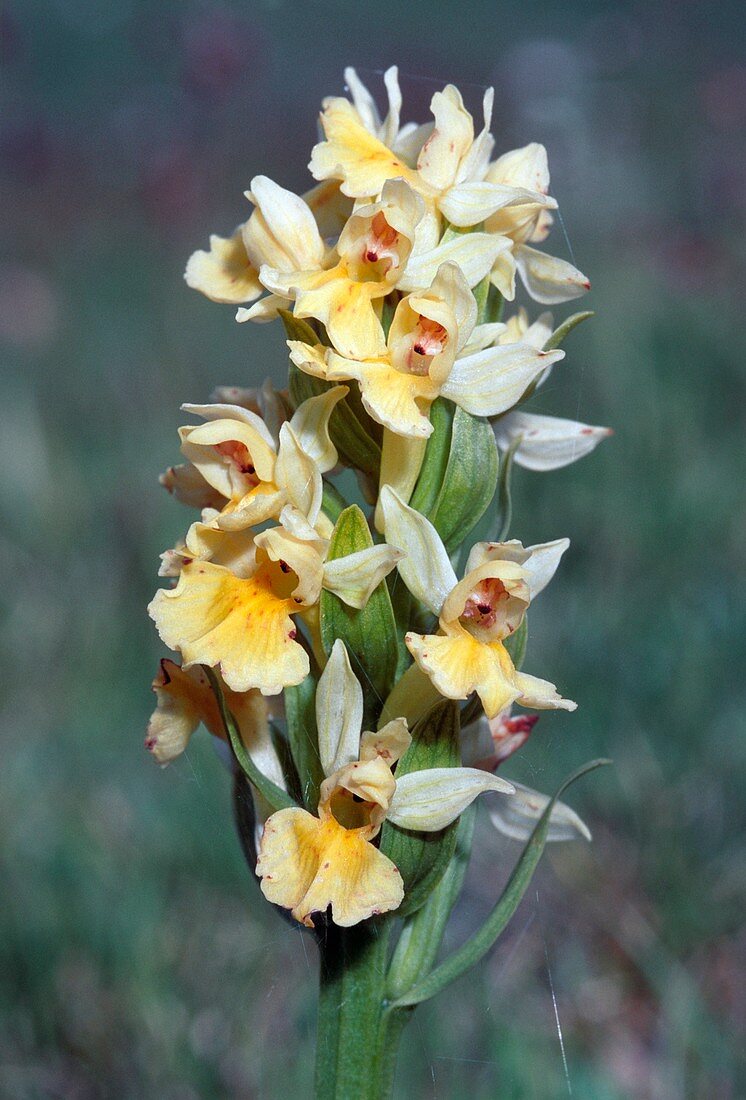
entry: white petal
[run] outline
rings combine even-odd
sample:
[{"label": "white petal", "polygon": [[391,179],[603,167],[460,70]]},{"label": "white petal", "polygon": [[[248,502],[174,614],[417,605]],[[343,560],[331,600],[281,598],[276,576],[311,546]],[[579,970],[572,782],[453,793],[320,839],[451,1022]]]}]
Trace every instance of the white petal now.
[{"label": "white petal", "polygon": [[[515,793],[510,796],[500,796],[491,803],[489,813],[492,822],[496,829],[504,835],[523,842],[527,841],[550,800],[547,795],[537,792],[519,783],[514,783]],[[547,837],[547,842],[557,842],[577,839],[581,837],[589,841],[592,839],[589,829],[578,815],[563,802],[557,802],[551,812]]]},{"label": "white petal", "polygon": [[257,431],[270,447],[275,448],[275,442],[269,428],[262,418],[245,407],[240,405],[223,403],[215,403],[202,405],[190,403],[182,403],[181,410],[209,421],[213,421],[221,419],[236,420],[249,425]]},{"label": "white petal", "polygon": [[564,538],[541,544],[537,544],[527,548],[529,555],[522,568],[527,577],[532,601],[548,585],[555,573],[562,557],[570,545],[570,539]]},{"label": "white petal", "polygon": [[467,356],[492,346],[497,342],[499,338],[506,330],[506,324],[499,322],[491,322],[478,325],[474,328],[467,344],[463,350],[463,355]]},{"label": "white petal", "polygon": [[376,137],[382,124],[374,98],[358,76],[354,67],[347,67],[344,71],[344,79],[352,98],[353,103],[366,129]]},{"label": "white petal", "polygon": [[350,389],[346,386],[336,386],[317,396],[309,398],[300,404],[292,418],[290,424],[302,448],[317,464],[323,474],[334,467],[338,460],[337,450],[329,435],[329,420],[338,402],[346,396]]},{"label": "white petal", "polygon": [[407,292],[431,285],[440,265],[446,262],[453,262],[459,266],[469,286],[474,287],[490,272],[498,256],[510,246],[510,239],[497,235],[492,235],[478,232],[460,234],[430,250],[420,253],[416,248],[410,256],[404,271],[397,284],[397,288]]},{"label": "white petal", "polygon": [[316,522],[321,506],[323,487],[321,474],[317,464],[302,447],[291,425],[286,422],[280,430],[280,442],[275,470],[275,480],[278,486],[286,491],[289,502],[301,511],[312,525]]},{"label": "white petal", "polygon": [[528,292],[534,300],[544,304],[557,304],[578,298],[590,289],[590,282],[584,274],[568,262],[523,245],[515,249],[515,258],[518,270]]},{"label": "white petal", "polygon": [[449,377],[441,389],[441,394],[458,404],[468,412],[480,416],[493,416],[508,410],[522,397],[530,383],[552,364],[565,357],[560,348],[550,352],[537,351],[526,344],[520,343],[490,348],[456,360]]},{"label": "white petal", "polygon": [[316,695],[316,714],[320,760],[326,776],[330,776],[337,769],[358,759],[363,708],[363,693],[359,682],[352,671],[345,646],[341,639],[336,639],[325,669],[319,680]]},{"label": "white petal", "polygon": [[276,319],[278,309],[286,309],[291,305],[290,300],[282,296],[270,293],[248,308],[241,307],[237,310],[235,319],[239,324],[248,321],[253,321],[257,323],[265,323]]},{"label": "white petal", "polygon": [[547,471],[561,468],[578,460],[593,451],[598,444],[612,433],[610,428],[591,426],[567,419],[514,411],[494,422],[495,435],[500,448],[506,450],[517,439],[521,440],[514,454],[514,461],[525,468],[537,471]]},{"label": "white petal", "polygon": [[410,773],[397,779],[395,792],[386,817],[399,827],[429,832],[440,830],[454,820],[480,794],[487,791],[495,791],[511,794],[514,788],[505,780],[489,772],[468,768],[435,768]]},{"label": "white petal", "polygon": [[498,210],[508,207],[516,207],[524,205],[557,207],[555,201],[536,192],[521,188],[507,186],[499,183],[481,182],[456,183],[440,201],[440,209],[450,222],[459,227],[467,227],[476,225],[485,220]]},{"label": "white petal", "polygon": [[365,606],[370,596],[379,583],[395,566],[404,555],[401,551],[384,544],[361,550],[351,554],[326,562],[324,570],[324,587],[338,595],[349,606],[359,609]]},{"label": "white petal", "polygon": [[398,569],[409,591],[435,614],[439,614],[446,597],[457,584],[457,579],[444,545],[433,525],[420,513],[404,504],[390,486],[384,486],[381,492],[380,501],[383,514],[386,540],[389,544],[399,547],[407,555],[398,563]]},{"label": "white petal", "polygon": [[[251,197],[261,212],[272,234],[292,259],[296,270],[314,269],[320,265],[324,257],[325,247],[312,212],[302,198],[280,186],[266,176],[260,175],[251,180]],[[258,266],[263,257],[253,257]]]}]

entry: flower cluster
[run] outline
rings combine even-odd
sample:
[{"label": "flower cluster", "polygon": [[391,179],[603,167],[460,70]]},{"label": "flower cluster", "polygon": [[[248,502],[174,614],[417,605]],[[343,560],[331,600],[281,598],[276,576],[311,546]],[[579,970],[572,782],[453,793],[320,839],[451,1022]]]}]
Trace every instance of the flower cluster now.
[{"label": "flower cluster", "polygon": [[[234,233],[188,259],[186,282],[214,301],[238,305],[238,322],[283,320],[290,360],[288,389],[222,387],[208,404],[182,406],[196,422],[178,429],[184,462],[162,475],[166,489],[198,514],[181,541],[162,555],[161,575],[177,582],[158,591],[149,608],[164,644],[181,655],[181,665],[165,659],[153,684],[158,699],[145,742],[160,764],[176,758],[201,722],[216,738],[228,738],[227,713],[250,761],[257,822],[257,871],[265,897],[310,927],[323,914],[342,927],[399,907],[417,883],[417,867],[401,865],[401,836],[426,833],[442,836],[481,792],[493,792],[491,819],[504,834],[526,838],[549,800],[494,774],[527,737],[537,717],[512,715],[512,707],[574,710],[550,682],[521,671],[528,607],[550,581],[568,545],[567,538],[529,547],[506,537],[512,461],[532,470],[554,470],[590,452],[609,430],[523,411],[522,406],[564,357],[560,342],[586,314],[578,314],[556,329],[548,312],[531,322],[524,308],[503,319],[519,279],[531,300],[549,306],[580,297],[590,285],[577,268],[534,247],[545,242],[553,222],[546,151],[536,143],[494,157],[491,89],[485,96],[480,130],[451,84],[431,97],[432,122],[401,124],[397,70],[384,74],[389,106],[384,119],[353,69],[345,73],[351,98],[330,97],[320,113],[323,138],[312,150],[309,167],[316,184],[301,197],[260,174],[245,194],[254,209]],[[551,812],[549,839],[587,835],[586,827],[559,802]],[[464,545],[482,518],[488,539]],[[355,483],[344,470],[356,473],[362,508],[349,499]]]}]

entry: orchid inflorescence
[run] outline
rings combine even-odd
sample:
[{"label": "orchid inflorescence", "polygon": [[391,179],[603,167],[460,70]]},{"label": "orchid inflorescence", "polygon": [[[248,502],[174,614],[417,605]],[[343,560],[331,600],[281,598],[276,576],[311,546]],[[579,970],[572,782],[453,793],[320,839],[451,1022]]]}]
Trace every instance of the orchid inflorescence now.
[{"label": "orchid inflorescence", "polygon": [[[233,766],[256,827],[243,832],[265,897],[310,928],[348,927],[392,911],[411,922],[447,877],[461,818],[480,793],[490,792],[491,821],[508,837],[564,840],[590,833],[569,807],[496,774],[528,737],[537,718],[511,708],[575,710],[551,682],[522,671],[528,607],[551,580],[568,545],[567,538],[528,547],[507,538],[512,463],[543,472],[559,468],[590,452],[609,430],[525,411],[523,405],[564,357],[561,342],[588,313],[575,314],[555,329],[551,314],[502,313],[515,298],[517,276],[532,301],[552,306],[584,295],[589,281],[573,265],[533,247],[547,239],[553,221],[546,151],[536,143],[493,157],[491,88],[485,95],[480,132],[452,84],[432,96],[433,122],[401,125],[397,69],[384,73],[389,110],[382,120],[373,98],[352,68],[345,75],[351,98],[329,97],[320,116],[323,138],[310,153],[314,186],[301,197],[263,176],[254,176],[246,195],[254,210],[235,232],[190,256],[185,281],[213,301],[238,305],[238,322],[282,319],[290,358],[288,388],[218,388],[209,404],[182,406],[198,422],[178,429],[185,461],[162,476],[164,487],[199,514],[179,543],[162,555],[161,575],[178,581],[157,593],[149,608],[164,644],[181,654],[182,665],[166,658],[153,685],[158,700],[145,743],[162,765],[181,754],[199,723],[231,745]],[[467,544],[478,524],[484,539]]]}]

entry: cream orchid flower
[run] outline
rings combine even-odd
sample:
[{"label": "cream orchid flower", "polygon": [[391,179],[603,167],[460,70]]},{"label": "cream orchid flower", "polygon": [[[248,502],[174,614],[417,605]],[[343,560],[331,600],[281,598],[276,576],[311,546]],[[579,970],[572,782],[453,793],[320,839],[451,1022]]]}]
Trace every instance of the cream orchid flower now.
[{"label": "cream orchid flower", "polygon": [[[312,347],[298,341],[288,341],[292,362],[302,370],[330,381],[355,379],[359,382],[363,404],[372,418],[397,435],[426,439],[433,431],[428,415],[431,403],[441,394],[474,415],[492,416],[511,408],[534,380],[565,355],[561,350],[545,352],[523,343],[482,347],[471,343],[477,317],[477,304],[460,269],[453,263],[443,264],[428,289],[405,296],[397,306],[382,355],[355,362],[319,345]],[[480,326],[492,341],[504,326]]]},{"label": "cream orchid flower", "polygon": [[236,693],[257,689],[266,696],[303,681],[310,668],[306,649],[299,643],[292,617],[299,613],[307,615],[317,606],[322,588],[335,593],[350,607],[362,608],[377,585],[392,570],[402,555],[397,549],[381,544],[326,562],[329,540],[322,538],[301,512],[288,505],[281,514],[281,525],[254,535],[248,530],[226,532],[202,522],[191,526],[184,547],[166,554],[162,572],[180,577],[175,588],[158,590],[148,609],[166,646],[182,653],[185,668],[197,664],[219,667],[225,683]]},{"label": "cream orchid flower", "polygon": [[383,331],[373,304],[391,291],[399,282],[414,244],[415,229],[422,216],[424,207],[420,198],[402,180],[390,180],[382,189],[380,201],[356,207],[340,234],[335,250],[313,264],[291,270],[266,264],[259,270],[262,283],[276,295],[294,301],[294,314],[300,318],[315,318],[323,323],[333,344],[341,354],[353,357],[379,353],[385,346]]},{"label": "cream orchid flower", "polygon": [[346,386],[337,386],[302,403],[287,423],[275,419],[276,435],[272,433],[263,419],[248,408],[238,404],[182,405],[183,410],[203,418],[204,424],[179,428],[182,452],[203,480],[223,503],[210,516],[211,525],[226,531],[237,531],[277,517],[288,502],[295,506],[315,524],[319,518],[322,493],[322,475],[337,464],[338,455],[328,433],[329,419],[336,405],[349,392]]},{"label": "cream orchid flower", "polygon": [[[556,304],[577,298],[590,289],[590,281],[574,265],[530,247],[528,242],[537,243],[546,240],[553,221],[549,205],[537,202],[498,209],[486,219],[485,230],[511,238],[514,244],[513,260],[527,291],[534,300],[546,304]],[[504,154],[488,167],[485,178],[490,184],[508,188],[529,189],[540,195],[547,196],[550,179],[546,150],[543,145],[533,143]],[[508,275],[508,286],[506,292],[506,270],[503,256],[493,272],[493,281],[510,301],[514,296],[514,275]]]},{"label": "cream orchid flower", "polygon": [[420,669],[428,675],[436,689],[447,698],[461,699],[476,691],[489,719],[514,701],[527,707],[575,710],[576,704],[559,696],[553,684],[516,670],[503,641],[518,628],[532,599],[547,585],[569,543],[566,539],[525,548],[517,540],[505,543],[476,543],[468,557],[464,579],[458,583],[443,543],[429,520],[405,504],[389,486],[383,486],[380,500],[387,539],[401,548],[405,554],[397,567],[409,591],[439,617],[439,635],[406,634],[405,642]]},{"label": "cream orchid flower", "polygon": [[[358,102],[355,106],[340,96],[325,100],[321,120],[326,140],[314,146],[309,167],[314,179],[338,179],[343,193],[355,199],[379,195],[387,179],[401,178],[423,197],[430,207],[456,226],[464,228],[477,225],[502,208],[526,205],[552,208],[557,204],[546,195],[524,187],[507,186],[485,179],[494,142],[489,131],[495,89],[489,88],[484,95],[484,127],[475,138],[474,123],[457,88],[449,84],[433,96],[431,103],[434,124],[419,150],[415,169],[409,166],[406,155],[411,149],[411,142],[402,143],[400,156],[391,144],[391,131],[384,132],[363,119]],[[425,131],[420,128],[418,134],[425,138]]]},{"label": "cream orchid flower", "polygon": [[283,809],[268,817],[260,844],[256,870],[266,899],[291,911],[294,918],[311,928],[313,913],[323,913],[330,907],[333,922],[346,928],[374,915],[398,908],[404,896],[404,884],[395,865],[372,844],[386,819],[403,828],[429,832],[445,828],[483,791],[512,792],[510,783],[483,771],[466,768],[438,768],[409,773],[398,780],[391,771],[411,743],[405,719],[395,718],[376,732],[361,733],[364,694],[351,668],[344,643],[337,639],[317,688],[316,713],[321,763],[326,777],[320,791],[317,817],[300,808]]},{"label": "cream orchid flower", "polygon": [[[152,686],[157,698],[157,706],[148,724],[145,745],[159,764],[165,765],[183,753],[198,725],[203,724],[213,736],[225,741],[225,733],[217,702],[203,669],[198,666],[185,669],[169,659],[162,659]],[[281,766],[270,735],[268,701],[257,690],[238,694],[224,687],[226,702],[235,719],[243,742],[259,769],[278,785],[284,788],[285,784]]]}]

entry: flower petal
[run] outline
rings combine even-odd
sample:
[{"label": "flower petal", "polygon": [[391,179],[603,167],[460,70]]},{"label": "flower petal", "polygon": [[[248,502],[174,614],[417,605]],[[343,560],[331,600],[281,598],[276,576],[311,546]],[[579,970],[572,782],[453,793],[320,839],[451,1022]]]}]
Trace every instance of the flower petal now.
[{"label": "flower petal", "polygon": [[494,774],[479,769],[459,768],[437,768],[411,772],[397,779],[396,788],[387,816],[388,820],[402,828],[431,832],[444,828],[458,817],[481,793],[494,790],[510,796],[514,789],[512,784]]},{"label": "flower petal", "polygon": [[385,544],[379,544],[327,562],[324,567],[323,585],[325,589],[338,595],[347,605],[357,609],[363,608],[374,590],[382,580],[404,556],[403,552]]},{"label": "flower petal", "polygon": [[506,451],[516,439],[520,441],[514,453],[514,461],[525,468],[536,471],[547,471],[561,468],[578,460],[593,451],[600,442],[612,434],[612,430],[605,427],[590,426],[570,419],[533,414],[515,410],[493,423],[498,446]]},{"label": "flower petal", "polygon": [[380,729],[376,732],[367,732],[363,733],[360,744],[360,760],[365,761],[380,757],[391,767],[402,757],[409,747],[412,740],[406,719],[402,717],[390,720]]},{"label": "flower petal", "polygon": [[577,709],[577,703],[564,698],[559,695],[554,684],[531,675],[520,672],[516,672],[514,680],[520,694],[514,698],[523,706],[535,709],[558,709],[573,711]]},{"label": "flower petal", "polygon": [[451,635],[420,635],[409,632],[405,637],[405,643],[419,666],[430,678],[437,690],[446,698],[465,699],[476,689],[489,719],[518,698],[522,689],[516,683],[516,673],[506,649],[501,643],[481,643],[464,631]]},{"label": "flower petal", "polygon": [[325,775],[329,776],[342,766],[357,760],[359,756],[361,725],[363,713],[363,695],[361,686],[350,665],[348,653],[342,639],[336,639],[326,666],[319,680],[316,695],[316,714],[320,760]]},{"label": "flower petal", "polygon": [[280,431],[280,441],[275,468],[275,476],[278,486],[285,490],[289,502],[294,506],[308,519],[309,523],[314,524],[320,511],[323,489],[321,473],[317,464],[301,445],[291,423],[284,423]]},{"label": "flower petal", "polygon": [[383,514],[386,541],[391,545],[399,547],[406,555],[398,564],[399,573],[410,592],[435,614],[439,614],[447,596],[457,584],[457,579],[442,541],[432,524],[420,513],[406,505],[390,486],[384,486],[381,491],[380,501]]},{"label": "flower petal", "polygon": [[[515,793],[510,796],[501,796],[492,802],[489,809],[490,818],[495,828],[505,836],[523,842],[527,841],[550,800],[548,796],[518,783],[514,783]],[[579,816],[565,803],[557,801],[550,815],[547,837],[548,842],[572,841],[581,837],[588,841],[592,839],[589,829]]]},{"label": "flower petal", "polygon": [[259,297],[263,289],[258,277],[258,271],[251,263],[244,245],[240,226],[230,238],[222,238],[216,235],[210,235],[210,251],[196,251],[189,258],[184,277],[189,287],[198,290],[211,300],[219,303],[236,304],[251,301]]},{"label": "flower petal", "polygon": [[459,90],[454,85],[447,85],[443,90],[434,94],[430,105],[435,121],[433,132],[423,146],[417,161],[419,176],[436,191],[441,191],[453,184],[457,176],[460,162],[470,149],[474,138],[473,118],[465,108]]},{"label": "flower petal", "polygon": [[399,290],[413,291],[430,285],[435,277],[440,266],[450,261],[459,267],[470,288],[474,287],[491,271],[499,255],[510,248],[509,238],[478,232],[460,234],[430,249],[421,250],[416,246],[410,255],[403,273],[397,284]]},{"label": "flower petal", "polygon": [[257,323],[265,323],[276,319],[278,315],[278,309],[288,309],[290,304],[289,299],[277,294],[270,293],[248,308],[238,308],[235,319],[239,324],[248,321],[253,321]]},{"label": "flower petal", "polygon": [[440,203],[440,208],[445,217],[454,225],[461,227],[475,226],[484,221],[497,211],[507,207],[513,208],[529,205],[533,208],[545,206],[556,209],[556,201],[521,187],[512,187],[497,183],[483,182],[476,181],[458,184],[450,188]]},{"label": "flower petal", "polygon": [[448,378],[441,387],[441,394],[458,404],[468,412],[480,416],[492,416],[508,410],[522,397],[530,383],[552,364],[565,357],[560,348],[550,352],[537,351],[524,343],[494,346],[456,360]]},{"label": "flower petal", "polygon": [[187,506],[201,509],[206,508],[214,508],[219,510],[225,502],[225,497],[212,487],[199,470],[192,463],[170,466],[159,478],[160,484],[179,501]]},{"label": "flower petal", "polygon": [[368,132],[353,105],[341,97],[332,97],[325,102],[321,120],[326,140],[313,147],[309,168],[315,179],[322,180],[331,178],[340,179],[342,192],[350,197],[359,198],[379,195],[387,179],[404,178],[411,186],[423,189],[425,185],[412,170],[381,141]]},{"label": "flower petal", "polygon": [[308,398],[299,405],[290,422],[292,428],[301,447],[316,463],[322,474],[336,466],[338,459],[338,453],[329,435],[329,421],[337,403],[350,392],[347,386],[336,386],[315,397]]},{"label": "flower petal", "polygon": [[275,595],[266,569],[261,569],[250,579],[237,578],[225,568],[205,562],[196,562],[183,567],[176,589],[158,591],[148,609],[165,644],[182,652],[185,664],[219,665],[226,684],[235,691],[242,692],[256,687],[264,694],[277,694],[286,686],[300,683],[309,672],[309,661],[305,649],[295,641],[296,632],[289,614],[297,607],[290,598],[281,598]]},{"label": "flower petal", "polygon": [[404,892],[402,879],[393,863],[369,842],[352,831],[344,828],[332,818],[322,822],[302,809],[284,809],[270,816],[266,824],[261,842],[256,871],[260,877],[262,891],[269,901],[289,909],[297,920],[312,928],[311,914],[323,912],[331,905],[333,922],[340,926],[349,927],[375,914],[395,909],[401,904]]},{"label": "flower petal", "polygon": [[[321,265],[325,252],[325,245],[320,235],[313,214],[304,200],[292,192],[280,186],[266,176],[259,175],[252,178],[249,196],[261,214],[252,216],[246,224],[244,236],[247,252],[258,269],[264,264],[289,271],[313,269]],[[259,231],[259,227],[266,228],[266,232]]]},{"label": "flower petal", "polygon": [[437,389],[429,378],[396,370],[386,359],[360,362],[331,353],[327,355],[327,379],[332,380],[353,378],[359,382],[363,405],[374,420],[398,434],[426,439],[432,432],[432,424],[420,405],[427,407],[437,395]]},{"label": "flower petal", "polygon": [[535,301],[550,305],[565,302],[581,296],[590,289],[590,282],[584,274],[568,262],[523,245],[515,249],[515,258],[517,267],[527,291]]}]

